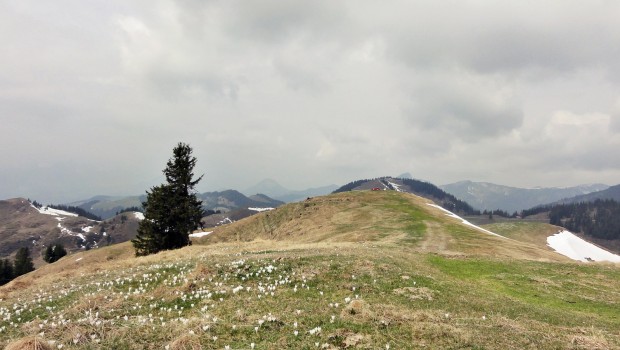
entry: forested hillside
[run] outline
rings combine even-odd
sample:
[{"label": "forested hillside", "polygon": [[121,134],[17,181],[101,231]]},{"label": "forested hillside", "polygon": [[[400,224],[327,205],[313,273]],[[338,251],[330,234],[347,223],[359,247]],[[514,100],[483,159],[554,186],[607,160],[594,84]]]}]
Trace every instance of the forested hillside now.
[{"label": "forested hillside", "polygon": [[552,207],[549,213],[550,223],[556,225],[564,227],[570,231],[575,232],[580,232],[593,237],[610,240],[613,239],[620,239],[620,203],[613,200],[597,200],[593,202],[588,202],[558,205]]}]

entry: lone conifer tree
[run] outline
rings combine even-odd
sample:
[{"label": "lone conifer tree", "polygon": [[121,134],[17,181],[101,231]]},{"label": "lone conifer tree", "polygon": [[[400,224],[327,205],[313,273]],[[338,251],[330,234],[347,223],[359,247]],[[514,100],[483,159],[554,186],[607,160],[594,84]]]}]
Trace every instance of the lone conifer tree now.
[{"label": "lone conifer tree", "polygon": [[32,271],[34,270],[34,267],[32,259],[30,255],[30,250],[26,247],[21,247],[16,253],[14,261],[14,277],[17,277]]},{"label": "lone conifer tree", "polygon": [[51,245],[47,247],[43,255],[44,262],[45,261],[49,263],[52,263],[67,255],[67,253],[62,244],[54,244],[56,245]]},{"label": "lone conifer tree", "polygon": [[191,244],[189,233],[201,226],[201,219],[203,215],[202,202],[196,196],[194,187],[201,180],[202,176],[195,180],[193,170],[196,163],[196,158],[192,156],[192,149],[188,144],[180,143],[173,150],[173,157],[167,162],[167,166],[163,171],[166,177],[167,183],[152,188],[149,194],[147,190],[147,198],[143,205],[145,219],[140,222],[136,238],[132,240],[137,256],[153,254],[162,250],[177,249]]}]

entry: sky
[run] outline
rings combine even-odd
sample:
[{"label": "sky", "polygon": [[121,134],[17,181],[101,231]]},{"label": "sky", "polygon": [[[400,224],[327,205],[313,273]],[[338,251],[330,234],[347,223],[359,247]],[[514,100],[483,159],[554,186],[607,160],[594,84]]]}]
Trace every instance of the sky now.
[{"label": "sky", "polygon": [[518,187],[563,187],[589,183],[620,184],[620,2],[603,0],[581,1],[479,1],[255,0],[91,0],[0,0],[0,198],[26,197],[46,203],[68,202],[96,195],[135,195],[163,182],[162,171],[178,141],[190,144],[198,161],[195,172],[205,175],[197,190],[244,189],[270,177],[291,190],[346,183],[352,180],[405,173],[438,185],[464,180],[482,181]]}]

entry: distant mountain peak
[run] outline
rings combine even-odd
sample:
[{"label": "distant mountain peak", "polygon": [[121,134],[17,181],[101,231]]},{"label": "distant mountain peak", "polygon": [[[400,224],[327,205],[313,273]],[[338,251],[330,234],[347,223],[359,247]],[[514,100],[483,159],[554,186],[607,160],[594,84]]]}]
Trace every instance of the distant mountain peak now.
[{"label": "distant mountain peak", "polygon": [[258,194],[264,194],[273,198],[290,192],[291,191],[279,184],[276,180],[269,178],[264,179],[255,185],[248,188],[241,192],[248,196]]}]

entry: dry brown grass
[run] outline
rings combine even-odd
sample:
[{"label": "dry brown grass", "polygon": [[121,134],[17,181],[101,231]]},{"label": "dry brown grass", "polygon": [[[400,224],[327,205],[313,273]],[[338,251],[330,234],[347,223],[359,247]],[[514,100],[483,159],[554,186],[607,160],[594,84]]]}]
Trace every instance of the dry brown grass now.
[{"label": "dry brown grass", "polygon": [[52,348],[48,345],[46,341],[38,337],[26,337],[10,343],[6,346],[5,350],[51,350]]}]

